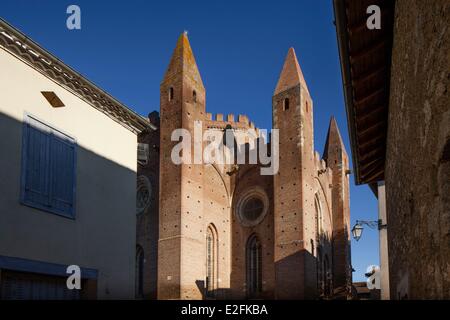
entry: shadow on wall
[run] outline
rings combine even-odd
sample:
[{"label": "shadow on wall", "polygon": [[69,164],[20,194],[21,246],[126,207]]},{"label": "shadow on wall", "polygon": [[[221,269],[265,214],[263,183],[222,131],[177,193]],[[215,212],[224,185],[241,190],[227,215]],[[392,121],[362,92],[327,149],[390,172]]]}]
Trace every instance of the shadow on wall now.
[{"label": "shadow on wall", "polygon": [[[2,195],[0,199],[0,255],[8,256],[59,264],[76,264],[81,267],[98,269],[99,275],[98,298],[134,298],[135,248],[135,206],[136,172],[80,146],[76,145],[75,162],[75,192],[72,196],[72,203],[66,206],[74,205],[74,218],[69,218],[49,212],[44,205],[40,209],[20,203],[21,193],[22,157],[24,124],[0,112],[0,191]],[[111,141],[104,141],[102,148],[120,148],[111,137]],[[60,191],[67,184],[55,185],[54,181],[52,189]],[[71,172],[62,168],[52,168],[52,172]],[[54,204],[53,200],[46,204],[51,210]],[[67,163],[56,156],[57,163]],[[41,186],[35,185],[37,189],[48,190]],[[64,193],[70,198],[70,191]],[[36,203],[44,200],[36,198]],[[39,135],[40,130],[34,131]]]},{"label": "shadow on wall", "polygon": [[228,288],[220,288],[208,291],[207,289],[206,291],[206,281],[204,280],[196,280],[196,285],[201,294],[202,298],[202,300],[223,300],[230,299],[232,298],[231,294],[231,290]]},{"label": "shadow on wall", "polygon": [[333,294],[336,298],[345,299],[352,296],[352,273],[353,271],[351,263],[351,246],[350,233],[346,225],[343,229],[339,229],[334,232],[331,244],[331,250],[333,250]]},{"label": "shadow on wall", "polygon": [[[308,300],[317,299],[330,299],[334,298],[333,277],[333,265],[332,244],[328,235],[322,233],[316,240],[312,248],[313,254],[307,250],[301,250],[280,260],[275,263],[276,276],[277,280],[276,295],[277,299],[304,299]],[[279,245],[281,249],[289,244],[282,245],[284,246]],[[297,266],[304,266],[303,270]]]},{"label": "shadow on wall", "polygon": [[[148,115],[149,121],[159,129],[155,130],[145,130],[138,135],[138,142],[145,145],[147,149],[145,161],[138,161],[137,173],[138,177],[137,202],[143,204],[142,210],[138,207],[136,234],[137,244],[141,246],[143,251],[143,262],[141,266],[144,270],[137,269],[141,274],[141,278],[137,280],[137,289],[138,287],[137,296],[146,299],[157,299],[158,254],[159,226],[159,163],[160,159],[159,146],[160,143],[159,116],[158,112],[153,111]],[[141,184],[142,180],[147,182]]]},{"label": "shadow on wall", "polygon": [[331,239],[329,235],[325,233],[321,233],[318,237],[317,242],[318,243],[317,248],[315,255],[315,259],[317,274],[317,293],[320,298],[324,299],[335,298],[335,278],[338,276],[333,272],[335,263],[334,258],[333,250],[335,247],[335,238]]},{"label": "shadow on wall", "polygon": [[[250,298],[247,288],[245,296],[249,299],[266,299],[270,297],[278,299],[304,299],[308,300],[319,299],[331,299],[336,298],[333,283],[333,265],[332,244],[328,235],[322,234],[317,241],[318,247],[314,248],[315,256],[306,250],[302,250],[286,257],[279,261],[275,262],[275,269],[277,281],[275,294],[261,290],[257,294],[253,293]],[[233,295],[233,290],[229,288],[221,288],[211,291],[206,290],[205,280],[197,280],[196,284],[202,296],[202,299],[236,299]],[[248,273],[248,270],[239,270],[239,272]],[[262,280],[268,275],[262,274]],[[304,266],[304,268],[299,268],[299,266]],[[237,272],[235,269],[231,272]],[[245,282],[248,284],[249,280]]]}]

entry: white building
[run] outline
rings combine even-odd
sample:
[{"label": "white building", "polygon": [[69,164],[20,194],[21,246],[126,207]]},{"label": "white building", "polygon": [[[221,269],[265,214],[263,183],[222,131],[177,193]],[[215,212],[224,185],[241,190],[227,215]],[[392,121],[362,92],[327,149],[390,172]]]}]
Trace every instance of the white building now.
[{"label": "white building", "polygon": [[[93,84],[5,22],[0,19],[0,298],[46,299],[51,298],[135,298],[136,199],[137,133],[152,128],[151,124]],[[68,290],[66,286],[66,269],[68,265],[77,265],[81,268],[82,290]]]}]

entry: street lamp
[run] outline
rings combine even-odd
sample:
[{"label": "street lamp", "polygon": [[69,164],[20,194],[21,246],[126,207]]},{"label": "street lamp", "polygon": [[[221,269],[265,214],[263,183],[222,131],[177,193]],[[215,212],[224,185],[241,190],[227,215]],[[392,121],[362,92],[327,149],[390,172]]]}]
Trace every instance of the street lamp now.
[{"label": "street lamp", "polygon": [[356,223],[352,230],[352,234],[353,238],[358,242],[362,234],[363,230],[363,226],[357,223]]},{"label": "street lamp", "polygon": [[363,225],[366,225],[371,228],[381,230],[381,229],[386,227],[385,223],[384,225],[383,225],[381,220],[373,221],[357,220],[356,223],[352,229],[352,235],[355,240],[358,241],[361,237],[363,230]]}]

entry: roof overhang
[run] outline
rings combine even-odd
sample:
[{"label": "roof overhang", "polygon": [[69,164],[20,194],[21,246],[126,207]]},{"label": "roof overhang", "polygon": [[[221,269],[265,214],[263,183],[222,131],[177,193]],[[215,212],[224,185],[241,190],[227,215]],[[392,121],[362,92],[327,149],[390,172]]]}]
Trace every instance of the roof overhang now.
[{"label": "roof overhang", "polygon": [[[344,94],[356,184],[370,184],[375,185],[379,181],[384,180],[384,174],[388,117],[391,60],[395,0],[333,0],[338,43],[344,90]],[[369,30],[366,23],[370,15],[366,12],[369,5],[378,5],[381,10],[381,30]]]},{"label": "roof overhang", "polygon": [[154,130],[158,129],[146,119],[142,117],[74,70],[15,28],[0,18],[0,47],[17,57],[38,71],[56,82],[69,91],[76,95],[96,109],[103,113],[129,130],[137,134],[145,130]]}]

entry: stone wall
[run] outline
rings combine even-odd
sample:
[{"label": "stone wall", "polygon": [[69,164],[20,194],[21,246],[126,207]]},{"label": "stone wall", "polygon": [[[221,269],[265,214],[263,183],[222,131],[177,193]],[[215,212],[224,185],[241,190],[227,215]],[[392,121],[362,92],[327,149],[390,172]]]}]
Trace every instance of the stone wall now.
[{"label": "stone wall", "polygon": [[419,0],[397,0],[396,6],[392,61],[387,154],[385,173],[391,298],[396,299],[408,298],[413,299],[435,298],[442,299],[450,299],[450,107],[449,93],[450,79],[450,2],[446,0],[423,1]]},{"label": "stone wall", "polygon": [[[344,181],[347,162],[342,163],[342,156],[337,161],[341,180],[334,179],[333,172],[314,150],[313,105],[294,52],[291,48],[273,99],[274,127],[280,129],[280,171],[274,176],[260,175],[261,164],[246,164],[237,166],[216,164],[174,164],[171,160],[172,149],[177,142],[171,141],[172,130],[182,128],[194,133],[196,121],[202,121],[201,132],[211,129],[221,132],[230,125],[235,131],[235,141],[247,154],[254,147],[253,138],[240,140],[238,135],[249,129],[258,131],[245,115],[214,115],[206,112],[205,91],[187,37],[184,33],[180,38],[161,86],[161,110],[160,133],[154,135],[160,137],[159,168],[154,166],[145,172],[149,177],[159,175],[159,219],[140,217],[138,224],[138,240],[155,253],[158,238],[157,266],[153,267],[154,261],[147,262],[146,276],[157,281],[157,295],[158,299],[251,298],[315,299],[319,294],[318,269],[325,275],[324,265],[329,276],[329,295],[332,291],[333,250],[345,252],[346,248],[332,245],[334,204],[339,202],[338,212],[348,207],[348,178]],[[146,280],[146,290],[154,290],[153,280]],[[208,250],[210,242],[209,231],[214,237],[213,250]],[[332,148],[342,140],[336,139],[331,142]],[[215,265],[208,270],[212,255]],[[339,144],[339,152],[344,152],[343,145]],[[153,273],[156,268],[158,275],[157,280]],[[262,211],[251,215],[259,207]],[[150,135],[144,141],[153,141]],[[339,188],[333,196],[333,187]],[[334,133],[339,135],[336,126]]]},{"label": "stone wall", "polygon": [[[236,176],[235,181],[236,186],[233,196],[231,237],[232,241],[231,282],[231,297],[235,299],[243,299],[247,297],[246,260],[246,245],[250,236],[256,235],[261,243],[262,265],[262,289],[259,298],[270,299],[274,299],[275,295],[274,245],[273,189],[273,176],[264,176],[260,175],[260,167],[256,165],[243,165]],[[245,227],[240,222],[237,204],[243,196],[254,191],[258,193],[258,189],[266,193],[269,201],[268,211],[264,218],[257,226]]]}]

